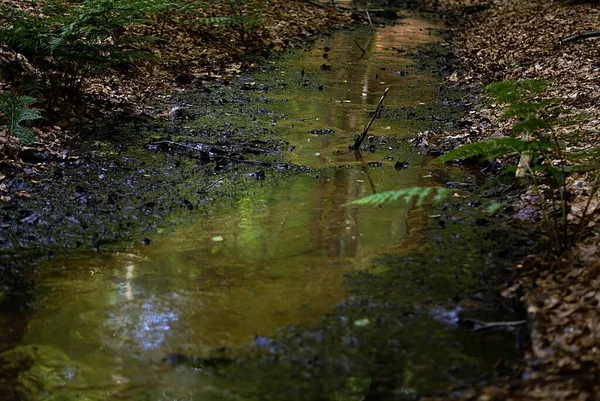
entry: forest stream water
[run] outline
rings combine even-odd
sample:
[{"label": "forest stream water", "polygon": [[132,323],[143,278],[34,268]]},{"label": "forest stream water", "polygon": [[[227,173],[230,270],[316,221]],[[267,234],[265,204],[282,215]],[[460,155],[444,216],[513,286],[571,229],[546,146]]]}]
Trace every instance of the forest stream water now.
[{"label": "forest stream water", "polygon": [[[458,315],[465,306],[454,302],[466,293],[479,293],[488,251],[475,244],[484,241],[466,227],[449,228],[448,239],[438,233],[426,234],[433,211],[399,205],[376,207],[344,206],[348,202],[371,193],[418,185],[434,185],[424,155],[414,154],[407,140],[416,132],[405,122],[383,117],[376,120],[369,134],[377,152],[363,151],[360,157],[347,149],[356,133],[362,131],[386,86],[391,88],[384,104],[390,108],[425,106],[439,101],[440,78],[418,70],[403,51],[438,40],[432,23],[409,17],[396,25],[370,30],[341,32],[317,41],[313,48],[275,61],[267,73],[241,74],[239,78],[251,91],[267,82],[278,89],[254,92],[258,108],[257,127],[269,126],[290,144],[285,161],[310,168],[276,182],[258,181],[232,200],[217,202],[206,211],[191,214],[176,229],[152,233],[152,244],[116,245],[99,251],[76,251],[55,257],[37,268],[35,295],[26,311],[2,311],[0,324],[6,344],[0,344],[1,391],[15,399],[36,401],[81,400],[362,400],[407,399],[419,394],[447,390],[450,386],[490,373],[498,362],[516,357],[514,336],[503,331],[476,335],[458,326]],[[485,307],[472,306],[471,314],[493,320],[507,312],[484,302]],[[212,122],[201,118],[185,124],[207,127]],[[406,168],[394,169],[394,163],[410,159]],[[223,112],[221,119],[238,119],[232,112]],[[457,239],[472,242],[462,248]],[[433,237],[439,242],[428,249]]]}]

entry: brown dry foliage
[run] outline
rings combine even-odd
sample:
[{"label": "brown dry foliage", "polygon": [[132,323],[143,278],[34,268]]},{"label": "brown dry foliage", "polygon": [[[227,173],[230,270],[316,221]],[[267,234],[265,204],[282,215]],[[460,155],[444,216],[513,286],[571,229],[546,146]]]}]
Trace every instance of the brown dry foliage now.
[{"label": "brown dry foliage", "polygon": [[[562,122],[553,130],[571,151],[600,145],[600,37],[564,44],[560,41],[565,37],[583,31],[600,29],[600,8],[592,2],[572,2],[553,0],[500,0],[485,3],[490,7],[467,18],[464,26],[455,33],[453,45],[460,60],[460,68],[448,78],[451,83],[479,88],[489,83],[511,79],[542,79],[550,82],[550,90],[543,96],[560,100]],[[586,226],[579,246],[559,258],[532,257],[525,263],[515,266],[515,284],[504,292],[506,296],[519,298],[526,305],[531,333],[531,346],[526,351],[526,363],[518,376],[500,378],[495,384],[487,383],[458,391],[436,399],[513,400],[600,400],[600,237],[597,229],[598,217],[594,215]],[[441,139],[442,146],[451,147],[496,136],[507,135],[512,125],[500,119],[501,108],[491,106],[467,116],[465,129]],[[594,174],[572,176],[568,182],[568,190],[571,194],[569,220],[577,224],[587,204],[593,212],[599,203],[592,184]],[[519,214],[526,217],[537,215],[530,195],[524,194],[516,206]],[[456,13],[477,2],[441,0],[439,6]]]}]

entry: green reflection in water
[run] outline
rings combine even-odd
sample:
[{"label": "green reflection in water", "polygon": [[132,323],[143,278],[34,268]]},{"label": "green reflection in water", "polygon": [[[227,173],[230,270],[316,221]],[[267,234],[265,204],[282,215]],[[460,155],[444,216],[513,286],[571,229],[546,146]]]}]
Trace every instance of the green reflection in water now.
[{"label": "green reflection in water", "polygon": [[66,258],[53,260],[47,276],[40,280],[36,308],[23,339],[24,344],[39,345],[64,352],[80,369],[68,386],[117,387],[123,391],[163,377],[166,365],[160,361],[168,354],[206,355],[211,349],[250,344],[256,335],[268,336],[287,324],[306,324],[316,321],[343,298],[342,274],[346,272],[365,268],[376,249],[395,246],[406,233],[406,208],[344,208],[342,204],[370,192],[369,178],[379,189],[391,188],[416,182],[420,169],[416,167],[398,172],[391,168],[369,168],[355,167],[320,170],[316,173],[299,175],[276,184],[253,189],[229,204],[222,203],[207,215],[190,215],[191,223],[166,236],[156,236],[152,246],[138,245],[111,253],[78,253]]},{"label": "green reflection in water", "polygon": [[[348,146],[353,143],[353,135],[361,132],[368,121],[385,88],[391,87],[385,102],[389,107],[414,106],[435,101],[438,97],[439,81],[418,72],[410,59],[401,55],[411,47],[438,40],[431,34],[435,26],[418,19],[408,18],[401,24],[378,30],[373,34],[361,30],[335,35],[331,38],[320,40],[314,48],[288,59],[269,75],[280,77],[276,81],[286,84],[286,89],[265,96],[270,100],[269,107],[274,113],[273,121],[285,138],[297,147],[290,157],[293,162],[310,166],[357,164],[353,154],[347,151]],[[397,147],[393,139],[403,138],[414,132],[406,125],[383,120],[377,120],[368,133],[375,136],[385,136],[389,142],[382,146]],[[311,135],[311,131],[332,129],[334,134]],[[381,155],[364,154],[366,161],[381,160]],[[364,56],[354,41],[361,43],[367,52]]]}]

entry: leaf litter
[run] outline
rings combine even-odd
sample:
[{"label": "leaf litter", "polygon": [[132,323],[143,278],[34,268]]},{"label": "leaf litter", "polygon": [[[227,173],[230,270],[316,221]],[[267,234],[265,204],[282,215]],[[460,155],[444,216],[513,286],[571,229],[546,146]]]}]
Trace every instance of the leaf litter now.
[{"label": "leaf litter", "polygon": [[[594,191],[595,173],[578,173],[568,178],[567,187],[569,195],[567,220],[571,226],[579,225],[587,212],[579,242],[570,250],[559,257],[544,249],[512,268],[514,275],[513,283],[502,295],[522,302],[526,309],[530,340],[525,350],[525,363],[508,374],[463,388],[449,389],[447,394],[426,398],[432,400],[600,400],[600,238],[598,209],[600,198]],[[463,0],[426,1],[443,14],[457,16],[462,23],[453,32],[451,42],[459,61],[457,70],[447,78],[448,83],[480,90],[489,83],[506,80],[533,79],[546,80],[551,85],[542,98],[557,99],[561,123],[553,130],[571,153],[600,146],[600,38],[591,38],[563,44],[562,39],[571,35],[600,29],[600,9],[595,1],[519,0],[473,1]],[[513,123],[501,118],[502,110],[494,104],[473,111],[462,119],[458,132],[423,132],[415,141],[440,152],[468,143],[509,135]],[[529,220],[541,220],[537,191],[531,189],[525,192],[513,203],[514,218]],[[504,163],[516,161],[504,159],[496,162]]]}]

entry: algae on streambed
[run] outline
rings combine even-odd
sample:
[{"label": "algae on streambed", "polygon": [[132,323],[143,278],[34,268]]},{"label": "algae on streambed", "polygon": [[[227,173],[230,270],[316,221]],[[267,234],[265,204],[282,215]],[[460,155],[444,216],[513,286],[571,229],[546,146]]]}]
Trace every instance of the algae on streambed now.
[{"label": "algae on streambed", "polygon": [[[52,181],[9,183],[46,195],[46,199],[31,198],[12,205],[25,213],[0,245],[18,256],[30,252],[34,243],[42,250],[92,245],[98,249],[62,254],[21,277],[24,297],[6,296],[0,309],[0,368],[8,373],[0,377],[0,394],[27,400],[111,399],[145,400],[216,399],[306,400],[327,399],[396,399],[437,391],[492,370],[494,362],[515,352],[513,336],[499,331],[475,336],[457,326],[460,307],[467,316],[503,317],[502,308],[478,294],[496,283],[497,253],[516,258],[512,242],[501,227],[475,225],[471,210],[445,210],[440,220],[429,219],[427,210],[390,206],[371,208],[341,207],[344,203],[372,192],[407,186],[436,184],[424,156],[416,154],[407,141],[416,128],[390,118],[387,110],[377,122],[360,158],[346,150],[354,134],[365,126],[384,86],[395,86],[387,104],[403,108],[439,105],[439,79],[421,74],[415,64],[394,48],[433,41],[433,27],[416,19],[407,19],[404,26],[386,27],[371,35],[366,31],[347,32],[323,39],[314,49],[283,60],[260,73],[243,73],[233,85],[213,85],[203,93],[181,95],[173,101],[191,118],[165,122],[134,122],[100,132],[106,137],[83,144],[84,156],[59,163]],[[410,158],[409,168],[394,170],[394,162]],[[353,40],[361,42],[371,53],[362,57]],[[15,239],[21,241],[25,253],[16,252]],[[118,232],[125,244],[110,243]],[[38,244],[35,234],[47,240]]]}]

